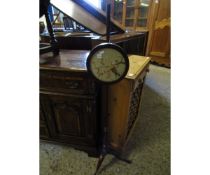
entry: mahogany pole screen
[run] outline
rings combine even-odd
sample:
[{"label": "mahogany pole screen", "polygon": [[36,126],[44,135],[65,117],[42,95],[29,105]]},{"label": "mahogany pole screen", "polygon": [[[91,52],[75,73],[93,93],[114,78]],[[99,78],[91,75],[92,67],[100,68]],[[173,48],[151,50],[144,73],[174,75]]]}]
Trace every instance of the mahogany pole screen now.
[{"label": "mahogany pole screen", "polygon": [[97,175],[98,172],[104,159],[107,154],[112,154],[120,160],[130,164],[132,162],[126,159],[125,159],[113,152],[107,140],[107,136],[109,132],[108,127],[108,122],[109,118],[108,107],[109,100],[108,99],[108,85],[111,84],[116,83],[122,80],[126,75],[128,71],[129,67],[129,62],[128,57],[124,50],[119,46],[110,42],[110,12],[111,6],[109,3],[107,6],[107,24],[106,28],[107,42],[109,43],[104,43],[100,44],[93,49],[88,56],[86,64],[88,72],[100,83],[101,83],[102,93],[101,97],[103,102],[101,109],[101,128],[103,129],[102,136],[103,137],[102,142],[100,153],[97,164],[96,170],[94,175]]},{"label": "mahogany pole screen", "polygon": [[59,48],[56,40],[54,34],[51,22],[50,21],[48,11],[48,7],[50,4],[50,0],[40,0],[40,12],[39,16],[42,17],[44,15],[46,19],[47,26],[48,32],[50,36],[50,44],[42,43],[40,43],[40,54],[48,53],[49,52],[53,52],[54,56],[55,55],[59,54]]}]

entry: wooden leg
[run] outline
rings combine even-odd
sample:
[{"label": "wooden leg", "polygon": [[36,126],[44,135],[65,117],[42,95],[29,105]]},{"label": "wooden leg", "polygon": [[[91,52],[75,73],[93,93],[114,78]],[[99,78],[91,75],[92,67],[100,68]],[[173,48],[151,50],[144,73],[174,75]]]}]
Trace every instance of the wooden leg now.
[{"label": "wooden leg", "polygon": [[[103,161],[107,153],[105,150],[104,150],[102,154],[99,156],[97,165],[96,170],[94,174],[95,175],[97,175],[99,168],[100,168]],[[132,161],[124,158],[118,155],[116,155],[112,153],[109,153],[113,155],[118,159],[122,161],[130,164],[131,162],[132,164]]]},{"label": "wooden leg", "polygon": [[124,162],[131,164],[132,162],[133,161],[129,160],[117,155],[115,155],[116,158]]},{"label": "wooden leg", "polygon": [[95,173],[93,174],[96,175],[97,175],[97,173],[105,157],[105,154],[101,154],[98,160],[98,161]]}]

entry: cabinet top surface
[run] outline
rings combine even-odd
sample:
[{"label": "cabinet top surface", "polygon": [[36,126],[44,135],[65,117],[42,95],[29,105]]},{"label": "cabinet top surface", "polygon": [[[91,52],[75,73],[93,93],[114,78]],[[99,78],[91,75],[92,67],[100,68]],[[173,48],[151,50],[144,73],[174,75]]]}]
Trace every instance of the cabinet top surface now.
[{"label": "cabinet top surface", "polygon": [[[90,51],[86,50],[61,50],[59,54],[60,55],[54,56],[50,53],[44,54],[40,56],[40,68],[41,70],[45,69],[54,70],[59,70],[75,72],[87,72],[86,64],[86,60]],[[126,76],[126,78],[130,79],[134,79],[138,74],[142,72],[143,69],[147,66],[150,61],[150,58],[148,57],[134,55],[130,55],[129,58],[129,64],[130,64],[128,72]]]},{"label": "cabinet top surface", "polygon": [[148,57],[141,56],[135,55],[130,55],[129,58],[129,68],[128,72],[126,76],[126,78],[131,79],[135,79],[144,69],[149,63],[151,59]]},{"label": "cabinet top surface", "polygon": [[82,71],[83,72],[87,70],[86,67],[86,60],[90,51],[86,50],[60,50],[60,51],[59,55],[55,56],[54,57],[52,53],[47,53],[40,56],[40,69],[44,69],[59,70],[73,71],[80,72]]}]

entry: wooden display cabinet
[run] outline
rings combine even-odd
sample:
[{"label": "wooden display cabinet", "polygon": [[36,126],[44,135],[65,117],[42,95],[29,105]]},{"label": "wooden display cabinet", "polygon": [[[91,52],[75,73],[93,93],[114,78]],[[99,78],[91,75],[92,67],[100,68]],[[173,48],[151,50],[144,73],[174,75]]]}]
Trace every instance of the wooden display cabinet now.
[{"label": "wooden display cabinet", "polygon": [[151,57],[153,62],[160,64],[158,65],[163,65],[167,67],[170,67],[170,45],[171,47],[170,40],[171,21],[170,14],[170,0],[155,0],[151,7],[152,9],[152,14],[151,23],[149,29],[148,44],[146,54],[147,55]]},{"label": "wooden display cabinet", "polygon": [[116,1],[112,0],[112,6],[113,10],[112,13],[112,17],[120,23],[125,28],[143,32],[146,31],[149,33],[148,38],[146,56],[152,57],[152,62],[168,67],[170,67],[170,0],[120,0]]},{"label": "wooden display cabinet", "polygon": [[112,6],[113,8],[112,13],[112,17],[119,22],[122,26],[128,28],[126,29],[131,29],[143,31],[148,30],[149,22],[149,17],[152,1],[153,0],[123,0],[121,1],[112,1]]}]

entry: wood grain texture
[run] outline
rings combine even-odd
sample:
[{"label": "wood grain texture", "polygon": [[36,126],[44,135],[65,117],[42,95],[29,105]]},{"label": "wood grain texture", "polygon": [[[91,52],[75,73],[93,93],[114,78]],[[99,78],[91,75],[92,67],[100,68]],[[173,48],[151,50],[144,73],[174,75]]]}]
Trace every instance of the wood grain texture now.
[{"label": "wood grain texture", "polygon": [[152,61],[165,66],[170,67],[170,0],[162,0],[158,2],[160,3],[153,3],[152,9],[152,13],[153,17],[151,27],[150,25],[148,44],[147,51],[146,55],[150,56],[152,59]]},{"label": "wood grain texture", "polygon": [[129,57],[129,61],[130,65],[127,75],[126,74],[126,79],[131,79],[135,80],[139,75],[145,68],[145,66],[147,66],[150,61],[150,58],[148,57],[134,55],[130,55]]},{"label": "wood grain texture", "polygon": [[[61,50],[60,54],[56,56],[54,56],[50,53],[45,54],[40,56],[40,59],[45,59],[49,61],[44,64],[40,64],[40,70],[61,70],[73,73],[74,72],[87,72],[86,64],[87,56],[88,56],[90,51],[78,50]],[[140,56],[136,55],[129,55],[129,57],[130,67],[126,78],[132,78],[135,73],[136,75],[137,70],[141,71],[146,64],[150,61],[149,57]],[[121,39],[121,36],[115,36],[114,39],[116,40]],[[65,75],[63,75],[59,77],[65,79]],[[130,35],[130,37],[134,37],[137,35]],[[78,77],[78,79],[83,79],[82,77]],[[52,73],[55,74],[55,72]]]},{"label": "wood grain texture", "polygon": [[44,64],[41,64],[40,67],[41,70],[45,69],[56,70],[63,70],[73,72],[86,72],[86,60],[89,53],[89,51],[81,50],[62,50],[59,55],[55,56],[50,53],[45,54],[40,56],[40,61],[41,63],[44,62]]},{"label": "wood grain texture", "polygon": [[[143,80],[146,75],[147,70],[150,60],[151,59],[147,57],[133,56],[133,55],[129,57],[130,65],[131,70],[130,68],[129,73],[133,75],[128,76],[129,72],[126,77],[126,78],[121,81],[121,82],[111,85],[108,90],[108,96],[109,105],[108,103],[109,119],[109,127],[110,131],[109,140],[110,145],[115,151],[120,152],[122,151],[126,143],[128,138],[128,134],[129,116],[131,102],[133,93],[140,83],[143,83]],[[132,129],[134,125],[132,125],[131,128]]]},{"label": "wood grain texture", "polygon": [[88,75],[86,67],[86,58],[89,51],[62,50],[58,56],[54,56],[49,53],[40,56],[41,59],[49,59],[46,63],[40,65],[40,134],[40,138],[44,140],[56,142],[69,144],[78,149],[81,149],[89,154],[96,154],[98,147],[99,137],[97,117],[98,115],[97,89],[94,80]]},{"label": "wood grain texture", "polygon": [[160,21],[156,21],[155,23],[155,27],[156,31],[158,29],[163,29],[165,27],[170,27],[170,18],[165,18]]},{"label": "wood grain texture", "polygon": [[125,27],[126,11],[127,1],[128,0],[123,0],[123,8],[122,21],[122,26]]}]

